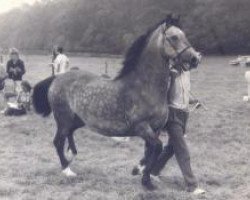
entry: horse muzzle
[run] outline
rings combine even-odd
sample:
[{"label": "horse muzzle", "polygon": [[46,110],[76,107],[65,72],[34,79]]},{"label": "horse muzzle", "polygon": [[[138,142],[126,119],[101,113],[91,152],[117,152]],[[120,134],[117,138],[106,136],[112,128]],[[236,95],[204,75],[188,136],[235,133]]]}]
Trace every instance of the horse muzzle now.
[{"label": "horse muzzle", "polygon": [[202,56],[201,54],[197,52],[197,55],[193,56],[190,61],[190,69],[194,69],[198,67],[198,66],[201,62]]}]

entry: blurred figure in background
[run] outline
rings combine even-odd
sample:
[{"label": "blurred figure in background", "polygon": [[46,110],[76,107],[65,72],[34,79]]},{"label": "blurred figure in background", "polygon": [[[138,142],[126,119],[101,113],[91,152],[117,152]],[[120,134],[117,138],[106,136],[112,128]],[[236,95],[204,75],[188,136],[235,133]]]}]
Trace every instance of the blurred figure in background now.
[{"label": "blurred figure in background", "polygon": [[5,79],[8,78],[8,73],[7,75],[6,70],[4,66],[4,57],[2,53],[2,51],[0,48],[0,92],[2,92],[4,88],[5,84]]},{"label": "blurred figure in background", "polygon": [[68,57],[64,54],[64,50],[63,47],[55,47],[52,53],[53,53],[52,57],[53,55],[52,61],[53,59],[53,65],[52,74],[55,75],[61,74],[66,72],[69,71],[69,61]]},{"label": "blurred figure in background", "polygon": [[52,62],[53,64],[57,56],[57,52],[58,46],[53,46],[52,53]]},{"label": "blurred figure in background", "polygon": [[1,50],[0,51],[0,67],[4,66],[3,65],[4,60]]},{"label": "blurred figure in background", "polygon": [[51,68],[52,72],[52,76],[56,75],[55,74],[54,62],[57,56],[57,49],[58,47],[57,46],[53,46],[52,50],[51,63],[49,63],[49,65]]},{"label": "blurred figure in background", "polygon": [[32,87],[30,83],[27,81],[25,80],[21,82],[21,88],[22,88],[21,92],[20,92],[18,97],[17,100],[18,105],[23,107],[26,111],[30,111],[31,101],[31,95]]}]

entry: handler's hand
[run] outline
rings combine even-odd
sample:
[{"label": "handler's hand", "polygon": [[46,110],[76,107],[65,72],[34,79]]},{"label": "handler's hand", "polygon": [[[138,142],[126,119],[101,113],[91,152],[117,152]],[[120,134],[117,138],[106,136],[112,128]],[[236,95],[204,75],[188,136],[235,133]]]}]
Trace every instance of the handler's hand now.
[{"label": "handler's hand", "polygon": [[175,69],[171,69],[170,72],[171,78],[175,78],[174,79],[178,76],[178,71]]},{"label": "handler's hand", "polygon": [[189,105],[190,103],[191,105],[199,103],[199,100],[197,99],[190,99],[189,101]]}]

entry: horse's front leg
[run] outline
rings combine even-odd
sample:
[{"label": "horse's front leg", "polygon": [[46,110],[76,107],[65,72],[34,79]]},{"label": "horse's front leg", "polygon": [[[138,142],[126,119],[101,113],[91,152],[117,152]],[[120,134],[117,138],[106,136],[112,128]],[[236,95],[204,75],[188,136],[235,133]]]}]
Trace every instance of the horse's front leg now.
[{"label": "horse's front leg", "polygon": [[140,175],[142,174],[145,167],[146,163],[152,152],[152,148],[151,150],[150,146],[148,142],[145,142],[144,153],[144,157],[140,160],[138,165],[134,167],[132,171],[132,175]]},{"label": "horse's front leg", "polygon": [[[134,167],[132,171],[132,175],[140,175],[142,174],[148,159],[151,155],[153,152],[152,153],[152,148],[150,148],[150,144],[147,142],[145,142],[144,153],[144,157],[140,160],[138,165]],[[160,132],[159,130],[156,134],[159,139],[160,133]]]},{"label": "horse's front leg", "polygon": [[145,158],[144,163],[145,161],[145,167],[143,171],[142,181],[142,185],[147,188],[147,189],[152,190],[156,188],[152,183],[150,178],[150,174],[156,162],[158,157],[162,150],[162,143],[159,139],[157,134],[155,134],[155,133],[149,125],[148,123],[144,123],[142,124],[141,124],[136,127],[136,130],[143,139],[144,139],[146,143],[147,151],[149,152]]}]

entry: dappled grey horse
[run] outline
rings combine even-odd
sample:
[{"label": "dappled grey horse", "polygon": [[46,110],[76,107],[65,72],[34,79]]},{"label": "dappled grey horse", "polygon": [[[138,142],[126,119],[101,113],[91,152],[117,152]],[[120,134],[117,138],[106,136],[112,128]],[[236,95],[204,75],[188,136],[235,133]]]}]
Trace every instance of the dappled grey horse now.
[{"label": "dappled grey horse", "polygon": [[86,125],[89,128],[100,134],[107,136],[125,137],[130,136],[139,136],[145,141],[151,153],[147,158],[142,178],[142,185],[149,189],[154,189],[150,179],[150,172],[158,156],[162,149],[162,144],[156,133],[163,128],[166,123],[168,116],[167,91],[169,82],[170,61],[176,62],[186,67],[197,67],[199,60],[199,53],[193,49],[182,30],[176,24],[171,17],[169,17],[158,24],[136,40],[129,49],[124,60],[123,67],[117,77],[112,80],[108,80],[87,72],[79,70],[74,70],[58,76],[49,78],[37,84],[34,88],[33,99],[34,106],[38,114],[46,116],[53,112],[55,120],[57,124],[57,131],[54,140],[54,144],[61,162],[63,172],[69,175],[76,175],[69,169],[69,163],[64,154],[64,148],[65,140],[68,139],[70,149],[76,156],[77,152],[74,141],[73,134],[75,130]]}]

